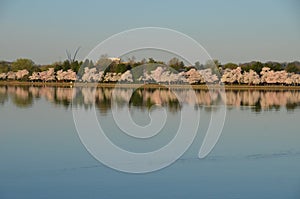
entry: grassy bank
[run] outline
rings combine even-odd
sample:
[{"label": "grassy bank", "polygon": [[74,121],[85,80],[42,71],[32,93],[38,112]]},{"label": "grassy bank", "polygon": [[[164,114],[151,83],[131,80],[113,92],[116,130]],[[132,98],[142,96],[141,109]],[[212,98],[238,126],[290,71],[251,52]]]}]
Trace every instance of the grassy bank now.
[{"label": "grassy bank", "polygon": [[[117,85],[113,83],[100,83],[96,84],[71,82],[31,82],[11,81],[0,81],[0,86],[46,86],[69,87],[95,87],[93,86],[108,88],[113,88]],[[225,89],[228,90],[300,90],[300,86],[294,86],[274,85],[261,85],[257,86],[249,85],[225,85]],[[208,89],[208,85],[187,85],[181,84],[177,85],[157,84],[117,84],[118,87],[127,88],[140,88],[138,87],[147,88],[189,88],[206,90]],[[223,87],[219,85],[210,85],[209,88],[218,89]]]}]

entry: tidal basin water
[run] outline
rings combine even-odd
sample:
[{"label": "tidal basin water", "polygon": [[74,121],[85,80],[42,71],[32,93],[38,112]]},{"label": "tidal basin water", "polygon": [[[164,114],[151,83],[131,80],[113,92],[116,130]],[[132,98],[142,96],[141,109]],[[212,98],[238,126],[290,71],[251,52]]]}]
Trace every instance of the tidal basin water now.
[{"label": "tidal basin water", "polygon": [[[268,91],[262,90],[229,90],[222,96],[217,89],[211,93],[204,90],[195,90],[197,102],[184,89],[177,91],[186,96],[182,105],[178,102],[175,95],[167,89],[138,89],[131,94],[130,89],[119,89],[117,103],[122,108],[129,108],[132,119],[138,124],[144,126],[150,122],[149,112],[159,111],[163,107],[167,114],[167,120],[160,133],[148,140],[135,139],[123,133],[115,124],[111,109],[111,98],[112,88],[82,88],[1,86],[0,91],[0,195],[0,199],[25,198],[147,198],[264,198],[280,199],[300,198],[300,92],[291,90]],[[86,149],[80,140],[73,120],[72,109],[81,108],[89,110],[95,106],[97,118],[107,135],[116,145],[130,151],[139,152],[151,151],[162,147],[172,139],[176,132],[180,118],[180,112],[184,109],[192,106],[191,111],[200,111],[201,115],[200,124],[196,137],[190,148],[174,163],[164,169],[144,174],[134,174],[117,171],[106,166],[95,159]],[[212,113],[219,110],[217,104],[224,96],[226,100],[226,116],[223,130],[218,142],[211,152],[203,159],[198,159],[198,153],[207,129]]]}]

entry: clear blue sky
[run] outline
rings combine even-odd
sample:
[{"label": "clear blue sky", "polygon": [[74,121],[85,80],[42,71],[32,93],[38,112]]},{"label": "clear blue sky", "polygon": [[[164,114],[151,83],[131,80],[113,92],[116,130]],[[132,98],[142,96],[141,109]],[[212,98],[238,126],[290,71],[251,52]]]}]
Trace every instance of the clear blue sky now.
[{"label": "clear blue sky", "polygon": [[65,49],[75,50],[77,46],[82,46],[78,58],[82,58],[101,41],[114,34],[128,29],[147,26],[155,26],[169,28],[185,33],[203,45],[212,57],[218,59],[223,63],[228,62],[242,62],[255,60],[266,61],[270,60],[277,61],[287,61],[300,60],[300,1],[294,0],[250,0],[231,0],[191,1],[153,0],[149,1],[141,0],[111,1],[73,0],[0,0],[0,60],[14,60],[20,57],[30,58],[42,64],[66,59]]}]

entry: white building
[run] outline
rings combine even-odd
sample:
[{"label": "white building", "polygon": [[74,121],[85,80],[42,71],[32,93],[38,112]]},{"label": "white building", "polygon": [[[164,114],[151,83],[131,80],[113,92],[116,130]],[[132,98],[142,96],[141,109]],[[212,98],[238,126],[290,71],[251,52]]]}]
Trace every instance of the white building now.
[{"label": "white building", "polygon": [[121,58],[115,57],[109,57],[108,59],[113,62],[117,63],[118,65],[121,61]]}]

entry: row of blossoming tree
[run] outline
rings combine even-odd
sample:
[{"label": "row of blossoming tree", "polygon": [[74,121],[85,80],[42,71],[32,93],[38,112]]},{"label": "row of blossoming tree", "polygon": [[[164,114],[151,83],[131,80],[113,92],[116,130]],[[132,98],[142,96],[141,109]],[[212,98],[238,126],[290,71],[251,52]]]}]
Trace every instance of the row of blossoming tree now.
[{"label": "row of blossoming tree", "polygon": [[164,67],[159,66],[155,69],[151,71],[144,70],[142,76],[141,74],[138,78],[134,78],[134,74],[129,70],[123,73],[114,73],[110,72],[104,73],[104,71],[99,71],[95,68],[91,68],[86,67],[82,76],[78,81],[87,82],[125,82],[129,83],[133,82],[146,83],[157,83],[178,84],[182,83],[197,84],[214,84],[219,83],[230,84],[265,85],[277,84],[278,85],[300,85],[300,74],[289,73],[284,70],[278,71],[274,71],[267,67],[262,68],[262,71],[258,74],[255,70],[243,71],[239,66],[235,69],[231,69],[227,68],[220,75],[213,73],[211,68],[199,70],[192,68],[187,71],[178,72],[173,72]]},{"label": "row of blossoming tree", "polygon": [[76,72],[75,72],[71,69],[70,69],[66,71],[60,70],[56,72],[55,73],[54,68],[50,68],[46,71],[37,72],[33,72],[30,76],[29,74],[29,71],[25,69],[21,70],[19,70],[16,72],[10,71],[6,73],[0,73],[0,79],[3,80],[22,80],[39,81],[44,82],[63,81],[76,81],[77,79],[77,77]]},{"label": "row of blossoming tree", "polygon": [[[38,81],[42,82],[65,81],[93,82],[110,83],[118,82],[125,83],[139,83],[180,84],[184,83],[189,84],[217,84],[221,83],[228,84],[266,85],[300,85],[300,75],[298,71],[292,72],[289,70],[284,69],[278,64],[265,65],[255,62],[251,65],[244,65],[228,64],[222,65],[217,62],[206,66],[197,64],[191,67],[185,67],[182,61],[172,59],[167,65],[162,62],[157,62],[151,58],[149,62],[124,62],[120,63],[110,62],[103,62],[107,58],[102,58],[102,62],[109,67],[102,67],[87,61],[80,63],[76,62],[76,69],[72,71],[71,65],[65,62],[60,66],[48,67],[41,71],[32,71],[27,65],[25,69],[22,69],[22,64],[27,63],[24,62],[18,66],[19,70],[15,71],[0,72],[0,80]],[[28,66],[33,63],[27,61]],[[81,66],[81,70],[77,67]],[[139,70],[137,66],[141,66]],[[148,63],[152,64],[150,67]]]},{"label": "row of blossoming tree", "polygon": [[28,77],[29,73],[26,69],[15,72],[1,73],[0,75],[0,79],[15,80],[22,80],[27,76],[30,81],[40,81],[44,82],[63,81],[75,81],[77,80],[83,82],[102,82],[106,83],[111,82],[121,82],[130,83],[134,82],[145,83],[157,83],[178,84],[182,83],[197,84],[212,84],[221,82],[227,84],[245,84],[250,85],[269,84],[292,85],[300,85],[300,74],[290,73],[286,72],[285,70],[277,71],[270,70],[270,68],[264,67],[258,75],[254,70],[244,71],[239,67],[235,69],[225,69],[220,78],[217,74],[213,74],[211,68],[199,70],[193,68],[185,72],[176,73],[159,66],[155,70],[149,71],[144,71],[142,75],[135,79],[130,69],[123,73],[118,73],[99,71],[95,68],[85,68],[83,74],[80,78],[75,72],[70,69],[66,71],[60,70],[55,73],[54,68],[50,68],[46,71],[38,72],[34,72]]}]

